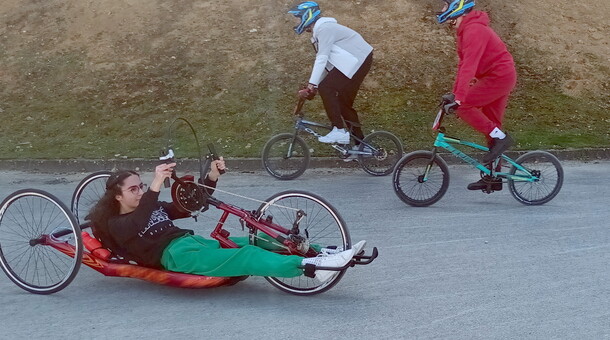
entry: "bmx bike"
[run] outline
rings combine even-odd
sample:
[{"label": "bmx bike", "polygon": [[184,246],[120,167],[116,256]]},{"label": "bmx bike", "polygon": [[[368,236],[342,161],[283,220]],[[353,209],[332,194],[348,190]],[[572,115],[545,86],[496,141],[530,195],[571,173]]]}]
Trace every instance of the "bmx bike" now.
[{"label": "bmx bike", "polygon": [[[331,126],[326,125],[304,119],[304,114],[302,110],[305,100],[300,98],[294,110],[296,121],[293,133],[282,133],[274,136],[267,141],[263,148],[262,155],[262,163],[265,170],[272,176],[281,180],[289,180],[294,179],[302,175],[308,167],[310,159],[310,149],[304,139],[298,133],[302,131],[317,138],[323,136],[315,130],[332,130]],[[361,139],[350,132],[350,144],[329,144],[335,150],[340,158],[345,160],[355,156],[361,168],[366,172],[374,176],[383,176],[391,174],[394,167],[403,154],[403,147],[399,138],[387,131],[375,131]],[[359,147],[354,149],[354,141],[359,142]]]},{"label": "bmx bike", "polygon": [[[98,248],[84,247],[83,236],[91,226],[83,214],[94,199],[95,192],[100,193],[111,172],[101,171],[87,176],[75,189],[72,200],[72,211],[56,197],[49,193],[36,189],[19,190],[6,197],[0,205],[0,267],[17,286],[29,292],[39,294],[50,294],[62,290],[72,282],[82,263],[106,276],[131,277],[169,286],[193,288],[206,288],[235,284],[247,277],[214,277],[174,272],[141,266],[122,258],[108,249],[110,256],[104,257],[99,255]],[[204,185],[194,182],[194,176],[178,177],[174,172],[172,176],[171,195],[174,203],[180,209],[194,217],[214,206],[221,211],[221,216],[211,234],[224,248],[237,247],[225,226],[228,216],[236,216],[247,233],[250,244],[259,245],[263,242],[271,242],[279,254],[312,257],[320,255],[320,247],[350,249],[352,244],[345,221],[334,207],[322,197],[305,191],[291,190],[280,192],[261,202],[257,210],[248,210],[219,200],[208,194]],[[339,267],[304,266],[304,275],[291,278],[266,277],[267,281],[282,291],[297,295],[311,295],[324,292],[336,285],[350,266],[370,264],[378,255],[377,249],[373,247],[371,255],[357,254],[346,265]],[[204,177],[215,154],[210,144],[210,151],[204,159],[200,157],[200,176]],[[315,270],[327,270],[337,272],[323,282],[315,279]],[[165,161],[172,161],[173,151],[170,147]]]},{"label": "bmx bike", "polygon": [[503,154],[489,164],[482,164],[474,158],[457,149],[454,145],[467,147],[482,151],[490,151],[487,147],[445,135],[445,129],[442,125],[443,117],[448,114],[441,105],[433,125],[433,129],[437,134],[432,151],[421,150],[412,152],[404,156],[396,165],[393,175],[393,187],[396,194],[402,201],[409,205],[419,207],[431,205],[441,199],[448,189],[450,176],[446,161],[438,153],[439,148],[445,149],[458,158],[479,170],[482,178],[487,184],[482,191],[488,194],[494,192],[494,184],[499,180],[507,183],[511,194],[518,201],[526,205],[539,205],[549,202],[558,194],[562,186],[564,175],[563,169],[558,159],[549,152],[537,150],[528,152],[520,156],[515,160]]}]

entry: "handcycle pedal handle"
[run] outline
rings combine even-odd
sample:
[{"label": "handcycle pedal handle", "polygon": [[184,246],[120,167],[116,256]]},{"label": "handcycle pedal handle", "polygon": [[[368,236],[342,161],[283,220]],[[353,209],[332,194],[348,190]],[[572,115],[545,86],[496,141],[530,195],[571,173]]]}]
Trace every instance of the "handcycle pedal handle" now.
[{"label": "handcycle pedal handle", "polygon": [[[219,160],[219,158],[216,152],[214,144],[211,143],[207,145],[210,152],[210,156],[212,159],[213,160]],[[226,171],[224,169],[220,170],[219,168],[219,173],[223,175]]]}]

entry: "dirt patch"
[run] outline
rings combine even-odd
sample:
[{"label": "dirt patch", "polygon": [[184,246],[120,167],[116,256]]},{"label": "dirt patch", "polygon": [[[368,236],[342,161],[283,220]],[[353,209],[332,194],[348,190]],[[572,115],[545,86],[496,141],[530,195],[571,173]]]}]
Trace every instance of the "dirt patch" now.
[{"label": "dirt patch", "polygon": [[[190,65],[197,69],[188,74],[192,88],[211,91],[220,97],[239,74],[248,73],[266,80],[252,86],[282,86],[293,79],[280,74],[287,73],[304,78],[310,65],[302,65],[304,53],[311,54],[304,37],[297,37],[291,32],[292,20],[285,12],[293,1],[269,0],[250,7],[237,0],[214,1],[176,0],[109,0],[95,1],[69,0],[27,1],[7,0],[0,9],[0,15],[4,24],[0,28],[3,56],[0,61],[3,70],[0,76],[5,91],[11,91],[20,75],[15,67],[21,55],[27,53],[42,58],[77,51],[81,53],[85,76],[69,79],[74,86],[82,90],[95,85],[95,79],[89,75],[157,68],[163,64]],[[588,92],[600,93],[608,87],[610,57],[610,24],[606,16],[610,9],[610,2],[588,0],[566,3],[548,0],[534,1],[519,0],[510,2],[494,1],[478,5],[491,13],[492,24],[506,40],[513,52],[541,70],[567,69],[568,73],[559,81],[564,92],[576,96]],[[325,15],[337,17],[339,21],[360,31],[376,48],[375,75],[368,78],[366,86],[374,89],[398,82],[418,83],[428,87],[442,76],[432,70],[449,71],[453,65],[453,41],[444,28],[434,23],[434,2],[426,0],[394,1],[361,1],[322,3]]]}]

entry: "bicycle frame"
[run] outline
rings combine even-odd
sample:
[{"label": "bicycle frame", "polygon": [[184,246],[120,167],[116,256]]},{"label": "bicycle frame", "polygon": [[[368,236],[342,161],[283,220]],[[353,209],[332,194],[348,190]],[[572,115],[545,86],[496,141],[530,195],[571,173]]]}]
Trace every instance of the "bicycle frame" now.
[{"label": "bicycle frame", "polygon": [[[482,164],[474,158],[466,154],[452,145],[459,145],[486,152],[490,149],[473,142],[468,141],[464,141],[458,138],[446,136],[444,132],[444,127],[441,126],[443,116],[446,114],[440,109],[432,129],[437,130],[437,134],[432,152],[433,156],[424,174],[424,181],[427,180],[434,158],[437,154],[439,148],[445,149],[460,159],[476,168],[486,175],[499,177],[514,181],[529,182],[534,182],[539,179],[526,169],[509,157],[503,154],[488,167]],[[517,169],[522,174],[511,174],[507,172],[493,172],[501,158],[505,161]]]},{"label": "bicycle frame", "polygon": [[[320,128],[328,131],[332,130],[332,126],[322,124],[304,119],[304,113],[301,111],[305,100],[300,98],[295,109],[294,114],[297,118],[295,124],[295,131],[294,136],[296,137],[299,131],[303,131],[317,138],[323,136],[316,131],[312,127]],[[357,155],[374,155],[378,150],[373,146],[365,142],[350,132],[350,137],[366,146],[372,150],[370,152],[355,150],[351,150],[351,148],[346,148],[338,144],[333,144],[330,146],[345,156],[352,154]],[[292,144],[288,147],[287,157],[292,154]]]}]

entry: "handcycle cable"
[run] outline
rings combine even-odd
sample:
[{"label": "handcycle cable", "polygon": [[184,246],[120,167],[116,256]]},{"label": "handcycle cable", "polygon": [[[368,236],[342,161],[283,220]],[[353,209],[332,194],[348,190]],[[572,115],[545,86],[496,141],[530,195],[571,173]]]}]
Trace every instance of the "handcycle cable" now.
[{"label": "handcycle cable", "polygon": [[[199,167],[200,177],[205,176],[205,171],[206,171],[203,160],[203,156],[200,144],[195,130],[191,123],[186,119],[182,117],[176,117],[172,122],[169,127],[168,132],[168,141],[167,148],[171,150],[172,132],[172,128],[177,121],[180,120],[184,121],[190,129],[194,137],[196,144],[199,162]],[[196,183],[197,185],[206,189],[212,189],[215,191],[224,193],[230,195],[264,204],[267,204],[281,208],[297,211],[301,210],[299,209],[293,208],[271,203],[266,201],[260,200],[237,194],[219,189],[213,187],[207,186],[201,183]]]}]

